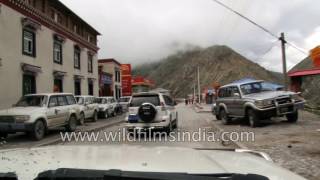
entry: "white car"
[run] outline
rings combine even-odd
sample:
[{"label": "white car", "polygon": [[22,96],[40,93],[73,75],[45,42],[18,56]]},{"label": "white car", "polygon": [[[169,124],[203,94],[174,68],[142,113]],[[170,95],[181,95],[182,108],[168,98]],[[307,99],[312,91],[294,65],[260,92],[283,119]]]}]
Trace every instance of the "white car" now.
[{"label": "white car", "polygon": [[38,179],[37,176],[41,179],[125,179],[172,180],[181,179],[186,180],[190,179],[195,180],[286,180],[305,180],[304,178],[274,164],[266,154],[249,150],[229,149],[195,149],[179,147],[167,147],[119,145],[93,145],[87,146],[51,146],[36,148],[30,148],[10,150],[1,150],[0,167],[1,177],[5,178],[10,175],[5,173],[14,172],[18,179]]},{"label": "white car", "polygon": [[107,97],[100,97],[96,98],[96,103],[98,103],[98,111],[99,117],[107,118],[113,116],[115,116],[116,113],[115,110],[117,103],[114,97],[109,96]]},{"label": "white car", "polygon": [[119,102],[120,106],[121,104],[122,110],[123,112],[127,112],[129,107],[129,103],[132,97],[130,96],[122,96],[124,97],[120,97]]},{"label": "white car", "polygon": [[75,131],[77,126],[77,121],[79,117],[79,108],[73,95],[64,93],[59,93],[55,94],[36,94],[23,96],[14,106],[14,107],[0,111],[0,136],[5,137],[10,133],[25,132],[31,135],[34,139],[38,140],[42,139],[45,135],[47,130],[58,127],[65,126],[68,131]]},{"label": "white car", "polygon": [[80,113],[79,124],[83,125],[86,119],[90,119],[94,122],[96,122],[98,118],[98,104],[97,104],[94,96],[75,96],[76,99],[78,104],[80,105]]},{"label": "white car", "polygon": [[146,93],[142,93],[134,94],[131,99],[129,105],[130,103],[129,111],[126,118],[127,124],[126,122],[126,127],[129,131],[136,130],[140,131],[161,129],[166,131],[169,133],[175,128],[177,127],[178,121],[178,113],[175,108],[176,104],[174,100],[170,96],[159,93],[148,92]]}]

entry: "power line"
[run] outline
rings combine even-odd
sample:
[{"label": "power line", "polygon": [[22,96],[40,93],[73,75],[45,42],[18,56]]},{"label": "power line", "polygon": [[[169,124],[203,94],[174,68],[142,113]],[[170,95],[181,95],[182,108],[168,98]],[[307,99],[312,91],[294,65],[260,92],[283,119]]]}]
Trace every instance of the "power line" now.
[{"label": "power line", "polygon": [[270,47],[271,48],[269,48],[256,59],[257,60],[261,59],[273,49],[277,44],[276,43],[280,40],[275,40],[277,41],[274,41]]},{"label": "power line", "polygon": [[[273,33],[269,30],[261,25],[260,25],[254,21],[247,17],[243,15],[239,12],[224,4],[218,0],[211,0],[214,2],[222,6],[232,12],[236,14],[242,18],[246,20],[252,24],[259,28],[271,36],[277,39],[281,39],[280,40],[282,39],[280,37]],[[303,50],[297,46],[290,42],[286,41],[285,41],[287,44],[300,52],[306,55],[308,55],[308,53],[307,53]]]}]

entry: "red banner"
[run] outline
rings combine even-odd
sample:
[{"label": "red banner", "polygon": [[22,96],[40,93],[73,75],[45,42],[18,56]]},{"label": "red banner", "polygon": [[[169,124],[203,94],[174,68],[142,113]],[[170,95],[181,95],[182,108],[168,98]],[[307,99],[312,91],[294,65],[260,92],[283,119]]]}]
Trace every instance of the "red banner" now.
[{"label": "red banner", "polygon": [[131,65],[129,64],[123,64],[121,65],[122,81],[122,96],[131,96],[132,94],[132,84],[131,79],[132,81],[131,74]]}]

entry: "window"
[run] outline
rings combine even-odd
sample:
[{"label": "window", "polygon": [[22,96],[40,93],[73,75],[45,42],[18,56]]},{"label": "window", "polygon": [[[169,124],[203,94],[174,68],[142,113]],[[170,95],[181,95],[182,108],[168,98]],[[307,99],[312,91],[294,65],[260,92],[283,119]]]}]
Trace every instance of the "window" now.
[{"label": "window", "polygon": [[88,54],[88,72],[91,73],[93,72],[93,56],[90,54]]},{"label": "window", "polygon": [[164,100],[166,105],[171,106],[174,104],[171,98],[167,96],[163,96]]},{"label": "window", "polygon": [[24,74],[23,77],[23,95],[30,94],[35,94],[36,92],[36,79],[34,75]]},{"label": "window", "polygon": [[81,51],[79,47],[75,46],[74,49],[74,68],[79,69],[81,68],[81,59],[80,61],[81,55]]},{"label": "window", "polygon": [[93,90],[94,88],[93,83],[94,82],[90,81],[88,83],[88,95],[94,96],[93,95]]},{"label": "window", "polygon": [[58,100],[59,106],[64,106],[68,105],[67,101],[65,96],[58,96]]},{"label": "window", "polygon": [[54,79],[54,91],[55,93],[59,93],[63,92],[63,83],[62,79]]},{"label": "window", "polygon": [[53,96],[50,98],[49,105],[49,107],[54,107],[58,106],[58,102],[57,97]]},{"label": "window", "polygon": [[60,64],[62,64],[62,42],[58,40],[54,40],[53,51],[54,62]]},{"label": "window", "polygon": [[75,80],[74,87],[75,92],[73,93],[76,95],[81,95],[81,81],[79,80]]},{"label": "window", "polygon": [[71,105],[77,104],[76,103],[75,98],[73,96],[69,95],[70,96],[66,96],[68,104]]},{"label": "window", "polygon": [[35,52],[36,47],[35,38],[35,33],[33,31],[25,29],[23,29],[23,54],[34,57],[36,56],[36,50]]},{"label": "window", "polygon": [[158,95],[143,95],[139,96],[133,96],[132,98],[131,105],[129,106],[134,107],[138,107],[142,105],[144,103],[150,103],[156,106],[160,106],[160,100]]}]

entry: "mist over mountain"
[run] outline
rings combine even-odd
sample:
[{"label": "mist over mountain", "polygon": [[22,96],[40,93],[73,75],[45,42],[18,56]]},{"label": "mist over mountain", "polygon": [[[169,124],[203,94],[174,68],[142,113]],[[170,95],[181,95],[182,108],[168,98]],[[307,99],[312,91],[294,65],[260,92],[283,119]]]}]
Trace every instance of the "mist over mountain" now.
[{"label": "mist over mountain", "polygon": [[247,59],[229,47],[216,45],[208,48],[196,48],[178,52],[163,59],[158,61],[137,66],[133,69],[133,75],[141,75],[149,78],[155,81],[157,87],[159,87],[171,90],[173,95],[177,97],[183,97],[193,92],[193,85],[196,84],[197,71],[197,67],[200,66],[201,87],[211,86],[215,81],[222,85],[244,78],[252,78],[266,80],[272,82],[281,83],[281,76],[277,73],[269,71],[257,64]]}]

